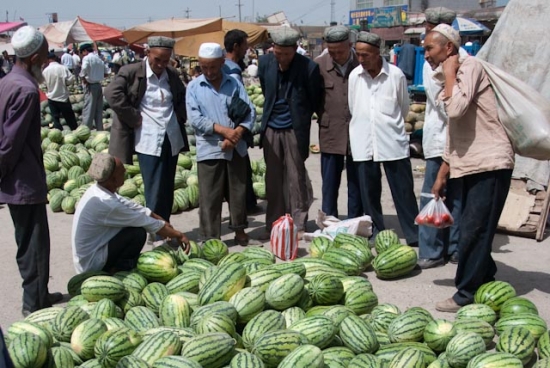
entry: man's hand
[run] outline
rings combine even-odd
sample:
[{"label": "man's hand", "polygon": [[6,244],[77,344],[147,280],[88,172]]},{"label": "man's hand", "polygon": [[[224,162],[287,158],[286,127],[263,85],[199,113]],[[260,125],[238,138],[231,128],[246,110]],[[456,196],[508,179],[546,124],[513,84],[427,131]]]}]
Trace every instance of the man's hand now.
[{"label": "man's hand", "polygon": [[453,78],[456,77],[456,74],[460,66],[459,59],[459,55],[457,54],[458,55],[453,55],[447,58],[442,64],[442,68],[446,78],[452,76]]},{"label": "man's hand", "polygon": [[432,188],[431,192],[435,197],[436,200],[440,198],[440,197],[444,197],[445,190],[446,186],[446,183],[447,179],[438,177],[435,182]]},{"label": "man's hand", "polygon": [[187,237],[184,233],[181,233],[179,240],[181,242],[184,253],[187,254],[189,253],[190,249],[189,239]]},{"label": "man's hand", "polygon": [[221,148],[223,152],[224,151],[230,150],[235,148],[235,144],[233,144],[230,140],[226,139],[222,142]]}]

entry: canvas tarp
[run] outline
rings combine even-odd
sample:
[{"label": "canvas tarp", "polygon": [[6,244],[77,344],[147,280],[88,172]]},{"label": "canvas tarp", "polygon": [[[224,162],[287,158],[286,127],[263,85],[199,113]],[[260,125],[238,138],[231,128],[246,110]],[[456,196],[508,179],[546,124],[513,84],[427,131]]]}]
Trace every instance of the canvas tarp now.
[{"label": "canvas tarp", "polygon": [[229,31],[235,29],[240,29],[248,34],[248,41],[249,45],[255,45],[268,39],[268,31],[264,27],[248,23],[230,22],[223,19],[221,31],[211,32],[193,36],[194,37],[183,37],[176,42],[175,49],[175,53],[179,55],[190,56],[197,56],[200,45],[206,42],[216,42],[223,46],[225,34]]},{"label": "canvas tarp", "polygon": [[0,22],[0,33],[2,33],[10,31],[15,30],[23,26],[27,25],[27,23],[25,22]]},{"label": "canvas tarp", "polygon": [[[547,23],[550,18],[550,2],[546,0],[511,0],[506,7],[499,20],[491,36],[476,56],[497,66],[528,84],[550,100],[550,53],[550,41],[544,36],[539,37],[535,40],[532,35],[546,35],[548,28]],[[516,162],[513,177],[520,179],[528,179],[527,190],[540,190],[547,185],[550,175],[550,165],[548,161],[542,161],[516,156]]]},{"label": "canvas tarp", "polygon": [[126,43],[121,40],[123,36],[122,32],[118,29],[100,24],[87,21],[77,16],[76,20],[55,23],[51,23],[39,28],[40,31],[43,32],[48,42],[56,44],[63,44],[87,42],[104,42],[116,45],[122,45]]},{"label": "canvas tarp", "polygon": [[174,18],[162,20],[147,23],[133,27],[123,32],[125,39],[130,43],[147,43],[148,36],[163,36],[177,39],[183,37],[219,31],[222,30],[222,18],[210,18],[196,19]]}]

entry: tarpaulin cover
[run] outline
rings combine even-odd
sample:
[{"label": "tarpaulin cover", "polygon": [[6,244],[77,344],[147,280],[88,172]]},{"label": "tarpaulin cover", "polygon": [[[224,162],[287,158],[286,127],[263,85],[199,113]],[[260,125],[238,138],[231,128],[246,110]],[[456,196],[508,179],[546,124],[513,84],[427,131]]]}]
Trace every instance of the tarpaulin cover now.
[{"label": "tarpaulin cover", "polygon": [[25,22],[0,22],[0,33],[9,32],[7,31],[15,30],[23,26],[27,25],[27,23]]},{"label": "tarpaulin cover", "polygon": [[128,43],[147,43],[148,36],[161,36],[177,38],[219,31],[222,30],[222,18],[210,18],[196,19],[174,18],[162,20],[147,23],[133,27],[123,32],[123,34]]},{"label": "tarpaulin cover", "polygon": [[78,16],[75,20],[55,23],[51,23],[39,28],[40,31],[43,32],[47,40],[51,43],[63,44],[64,43],[99,42],[99,41],[109,43],[115,45],[122,45],[126,43],[120,40],[123,36],[121,31],[115,28],[87,21],[79,17]]}]

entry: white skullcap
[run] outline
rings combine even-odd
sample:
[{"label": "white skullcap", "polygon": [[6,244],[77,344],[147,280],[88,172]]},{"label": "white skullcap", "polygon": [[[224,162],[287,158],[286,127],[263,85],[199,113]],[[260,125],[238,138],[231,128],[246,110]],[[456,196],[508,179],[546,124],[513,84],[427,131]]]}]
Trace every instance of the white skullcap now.
[{"label": "white skullcap", "polygon": [[441,34],[445,37],[458,49],[460,49],[461,45],[461,38],[459,32],[460,31],[455,30],[452,26],[445,24],[440,24],[438,25],[432,29],[432,32],[436,32]]},{"label": "white skullcap", "polygon": [[14,34],[11,40],[11,43],[14,50],[15,55],[19,58],[25,58],[30,56],[34,54],[39,50],[42,45],[44,41],[44,35],[32,26],[25,26],[18,29]]},{"label": "white skullcap", "polygon": [[214,59],[223,57],[223,53],[222,49],[220,45],[216,43],[204,43],[200,45],[198,57],[199,56],[201,58]]}]

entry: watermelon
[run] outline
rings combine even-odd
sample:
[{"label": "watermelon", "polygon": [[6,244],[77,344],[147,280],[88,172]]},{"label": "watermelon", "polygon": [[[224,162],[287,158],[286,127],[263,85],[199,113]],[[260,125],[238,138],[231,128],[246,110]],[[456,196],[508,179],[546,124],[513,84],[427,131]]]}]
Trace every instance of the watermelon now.
[{"label": "watermelon", "polygon": [[349,290],[359,288],[365,291],[371,291],[373,290],[372,285],[369,280],[365,277],[361,276],[348,276],[340,279],[344,288],[344,292],[347,292]]},{"label": "watermelon", "polygon": [[307,344],[298,347],[289,354],[282,360],[278,366],[278,368],[323,368],[325,367],[323,355],[322,351],[316,346]]},{"label": "watermelon", "polygon": [[[215,265],[208,261],[204,259],[198,258],[191,258],[183,264],[180,268],[185,269],[189,269],[189,268],[196,271],[200,273],[204,272],[207,269]],[[201,253],[202,255],[202,250]]]},{"label": "watermelon", "polygon": [[326,251],[331,247],[333,246],[333,242],[329,238],[322,236],[320,236],[313,239],[309,246],[309,253],[311,257],[316,258],[321,258]]},{"label": "watermelon", "polygon": [[107,318],[120,316],[122,314],[120,309],[112,300],[108,299],[102,299],[96,303],[90,314],[90,318],[95,319],[103,320]]},{"label": "watermelon", "polygon": [[265,249],[258,247],[248,247],[242,251],[242,255],[243,253],[247,258],[248,259],[262,259],[270,261],[271,263],[275,263],[275,255],[269,251]]},{"label": "watermelon", "polygon": [[342,282],[336,277],[324,274],[320,274],[311,279],[308,285],[308,290],[314,303],[320,305],[332,305],[337,303],[342,297],[344,293]]},{"label": "watermelon", "polygon": [[508,353],[492,352],[488,352],[479,355],[471,359],[468,363],[467,367],[470,368],[522,368],[523,366],[522,362],[518,358],[513,355]]},{"label": "watermelon", "polygon": [[7,345],[11,341],[17,336],[23,333],[29,333],[33,334],[37,336],[44,342],[45,346],[49,349],[53,344],[54,338],[50,330],[46,327],[33,322],[23,321],[18,321],[11,324],[7,331],[6,339]]},{"label": "watermelon", "polygon": [[221,258],[217,264],[219,266],[220,266],[226,263],[239,263],[243,262],[246,258],[242,253],[238,252],[234,252],[226,255],[222,258]]},{"label": "watermelon", "polygon": [[175,277],[166,284],[166,286],[168,293],[172,294],[184,291],[189,292],[195,293],[199,291],[199,281],[201,277],[201,273],[195,269],[186,267],[180,267],[180,274]]},{"label": "watermelon", "polygon": [[347,368],[350,363],[355,357],[355,353],[346,347],[331,347],[323,350],[323,356],[324,362],[326,367],[333,368]]},{"label": "watermelon", "polygon": [[392,246],[400,244],[400,240],[396,232],[392,230],[386,229],[388,230],[383,230],[378,233],[375,238],[375,242],[374,243],[377,254],[379,255]]},{"label": "watermelon", "polygon": [[73,332],[70,339],[71,347],[76,354],[83,360],[88,360],[94,358],[94,347],[97,340],[101,335],[107,331],[107,326],[102,320],[93,318],[83,322],[76,327]]},{"label": "watermelon", "polygon": [[281,330],[268,332],[261,336],[255,343],[252,349],[252,353],[258,356],[268,368],[277,368],[284,358],[301,345],[307,344],[307,340],[305,336],[298,332],[290,330]]},{"label": "watermelon", "polygon": [[116,368],[148,368],[150,367],[148,363],[141,359],[137,357],[132,355],[129,355],[124,357],[119,360],[116,366]]},{"label": "watermelon", "polygon": [[8,349],[9,355],[16,368],[41,367],[46,363],[48,355],[48,347],[41,337],[35,334],[28,332],[24,332],[17,335],[10,343]]},{"label": "watermelon", "polygon": [[[550,366],[550,359],[548,358],[543,358],[545,359],[541,359],[532,367],[535,368],[549,368]],[[519,362],[519,359],[518,360]]]},{"label": "watermelon", "polygon": [[126,314],[124,320],[128,327],[138,332],[146,331],[146,330],[160,326],[159,320],[155,313],[149,309],[143,306],[137,306],[130,309]]},{"label": "watermelon", "polygon": [[547,331],[542,334],[539,339],[537,344],[537,348],[539,356],[539,357],[544,358],[550,358],[550,331],[547,330]]},{"label": "watermelon", "polygon": [[359,354],[354,357],[349,363],[348,368],[375,368],[380,367],[381,364],[376,356],[372,354]]},{"label": "watermelon", "polygon": [[43,327],[50,328],[50,330],[58,314],[64,310],[64,308],[56,307],[48,307],[50,308],[45,308],[34,312],[25,318],[24,322],[30,322],[35,323]]},{"label": "watermelon", "polygon": [[[327,266],[323,265],[313,265],[306,268],[306,274],[304,278],[305,280],[309,281],[315,277],[319,275],[332,276],[339,278],[343,278],[348,275],[343,271],[335,268],[331,265]],[[346,252],[345,249],[341,251]]]},{"label": "watermelon", "polygon": [[306,317],[306,313],[301,308],[297,307],[290,307],[292,308],[288,308],[281,312],[285,320],[287,328],[294,323]]},{"label": "watermelon", "polygon": [[190,328],[182,328],[162,326],[161,327],[157,327],[144,331],[139,334],[144,338],[142,339],[146,339],[161,332],[167,331],[173,333],[177,335],[182,345],[191,339],[198,335]]},{"label": "watermelon", "polygon": [[394,311],[382,310],[376,310],[376,306],[371,313],[372,319],[372,325],[377,331],[387,333],[388,328],[391,324],[400,314],[395,313]]},{"label": "watermelon", "polygon": [[207,314],[214,313],[222,314],[226,315],[231,318],[231,320],[235,322],[237,319],[237,311],[231,303],[223,301],[219,301],[208,305],[195,308],[191,316],[190,328],[195,328],[198,324],[202,318],[204,318]]},{"label": "watermelon", "polygon": [[90,271],[79,274],[72,277],[67,284],[67,289],[70,296],[73,297],[81,294],[81,286],[84,281],[89,278],[93,276],[108,275],[108,273],[103,271]]},{"label": "watermelon", "polygon": [[290,273],[296,274],[300,276],[301,277],[305,277],[306,273],[306,269],[304,265],[304,264],[292,262],[288,262],[286,263],[278,263],[268,267],[266,269],[274,270],[279,271],[282,275]]},{"label": "watermelon", "polygon": [[454,326],[456,333],[469,332],[473,332],[477,334],[482,337],[488,347],[492,342],[495,334],[493,327],[488,323],[484,321],[476,319],[459,319],[454,322]]},{"label": "watermelon", "polygon": [[239,263],[230,263],[219,267],[209,280],[199,292],[198,295],[198,300],[200,305],[204,305],[219,301],[227,301],[237,292],[243,288],[246,280],[246,276],[244,268]]},{"label": "watermelon", "polygon": [[421,313],[414,312],[410,313],[405,313],[394,319],[388,327],[387,332],[391,342],[393,343],[404,342],[419,342],[423,340],[424,330],[426,326],[432,320]]},{"label": "watermelon", "polygon": [[284,317],[280,312],[272,310],[266,310],[253,317],[249,323],[247,323],[242,332],[242,337],[245,348],[250,351],[253,347],[257,339],[258,339],[265,334],[271,331],[276,331],[286,329],[286,322]]},{"label": "watermelon", "polygon": [[446,358],[451,366],[457,368],[465,368],[467,365],[469,360],[476,356],[486,352],[486,345],[481,336],[472,332],[466,333],[457,333],[449,342],[446,349]]},{"label": "watermelon", "polygon": [[499,312],[502,305],[507,300],[516,296],[516,292],[512,285],[506,282],[502,281],[494,281],[481,285],[474,295],[474,302],[476,303],[485,304],[491,307],[495,312]]},{"label": "watermelon", "polygon": [[522,314],[512,315],[499,319],[495,325],[495,329],[498,336],[506,329],[512,327],[523,327],[529,330],[535,339],[537,341],[548,329],[546,321],[539,316],[532,314],[528,313],[526,314]]},{"label": "watermelon", "polygon": [[265,295],[259,287],[247,287],[249,288],[244,288],[236,293],[230,298],[229,302],[234,305],[234,306],[237,311],[238,317],[237,321],[244,324],[250,321],[256,315],[263,311],[265,304]]},{"label": "watermelon", "polygon": [[405,348],[397,354],[391,361],[389,365],[390,368],[422,368],[426,367],[426,364],[424,356],[419,350],[412,348]]},{"label": "watermelon", "polygon": [[215,273],[218,269],[218,267],[216,266],[212,266],[202,272],[199,279],[198,286],[199,291],[203,289],[204,285],[206,285],[206,284]]},{"label": "watermelon", "polygon": [[363,265],[361,263],[357,258],[355,254],[347,250],[334,247],[332,247],[323,254],[322,259],[328,262],[335,268],[344,272],[348,275],[356,275],[360,274],[363,269]]},{"label": "watermelon", "polygon": [[364,353],[373,353],[378,349],[379,345],[373,328],[365,321],[359,317],[354,315],[350,315],[341,321],[339,335],[344,345],[357,354]]},{"label": "watermelon", "polygon": [[124,297],[120,300],[117,303],[120,308],[122,308],[123,312],[126,313],[132,308],[136,306],[143,306],[144,302],[140,293],[134,289],[132,289],[128,288],[126,293]]},{"label": "watermelon", "polygon": [[208,333],[221,332],[225,333],[235,338],[236,333],[236,329],[234,321],[226,315],[222,314],[211,313],[202,318],[199,322],[195,328],[196,331],[199,335]]},{"label": "watermelon", "polygon": [[299,301],[304,286],[304,282],[302,278],[295,274],[286,274],[271,282],[265,293],[266,304],[277,310],[283,310],[293,306]]},{"label": "watermelon", "polygon": [[209,261],[216,265],[222,258],[228,254],[228,248],[226,244],[222,241],[218,239],[210,239],[203,243],[202,250],[204,258]]},{"label": "watermelon", "polygon": [[166,252],[152,250],[147,252],[141,253],[138,259],[137,266],[139,273],[143,275],[148,281],[153,282],[167,283],[168,282],[177,276],[178,272],[177,265],[177,260],[170,254]]},{"label": "watermelon", "polygon": [[190,323],[191,308],[185,297],[175,294],[165,296],[159,307],[159,311],[160,323],[164,326],[176,327],[180,328],[189,327]]},{"label": "watermelon", "polygon": [[182,346],[181,355],[198,363],[203,367],[216,368],[221,368],[228,364],[233,357],[235,350],[235,340],[227,334],[223,333],[209,333],[207,334],[200,335],[191,339]]},{"label": "watermelon", "polygon": [[423,354],[424,358],[426,364],[430,364],[436,360],[437,358],[434,352],[428,347],[425,344],[416,342],[406,342],[402,343],[395,343],[381,346],[379,350],[375,354],[379,361],[388,365],[395,356],[403,350],[408,348],[412,348],[419,351]]},{"label": "watermelon", "polygon": [[81,286],[81,293],[89,302],[95,302],[105,298],[111,299],[115,302],[123,298],[126,292],[124,285],[120,280],[112,276],[92,276],[84,281]]},{"label": "watermelon", "polygon": [[60,346],[58,347],[52,347],[48,356],[48,362],[46,366],[49,368],[74,368],[75,362],[69,349]]},{"label": "watermelon", "polygon": [[52,326],[52,332],[54,337],[59,341],[70,342],[72,333],[78,325],[85,321],[89,319],[89,315],[85,311],[79,307],[71,306],[72,307],[67,307],[58,314],[55,319]]},{"label": "watermelon", "polygon": [[173,368],[177,367],[182,368],[203,368],[200,364],[193,360],[180,356],[165,356],[155,361],[151,367],[154,368]]},{"label": "watermelon", "polygon": [[103,321],[105,324],[107,328],[107,330],[110,330],[118,328],[128,328],[128,327],[125,322],[121,319],[114,317],[110,317],[112,318],[107,318],[104,320]]},{"label": "watermelon", "polygon": [[344,305],[358,315],[370,313],[378,304],[378,298],[376,294],[372,291],[363,289],[358,287],[347,291],[344,296]]},{"label": "watermelon", "polygon": [[180,354],[181,347],[181,343],[178,336],[174,333],[169,331],[162,331],[146,338],[132,353],[132,355],[141,359],[150,365],[154,363],[157,360],[165,356]]},{"label": "watermelon", "polygon": [[169,293],[167,288],[164,284],[157,282],[151,282],[142,291],[141,295],[146,307],[153,311],[157,315],[159,312],[159,308],[162,301]]},{"label": "watermelon", "polygon": [[340,245],[339,249],[346,250],[350,252],[356,256],[360,263],[363,271],[371,264],[371,263],[374,258],[374,256],[371,251],[369,247],[364,246],[350,243]]},{"label": "watermelon", "polygon": [[496,312],[489,306],[485,304],[476,304],[474,303],[461,307],[456,314],[456,319],[477,319],[482,320],[488,323],[492,326],[494,325],[497,319]]},{"label": "watermelon", "polygon": [[132,354],[136,347],[142,343],[142,338],[138,333],[129,329],[123,328],[109,331],[102,335],[96,342],[94,352],[97,359],[102,367],[115,368],[119,360],[128,355]]},{"label": "watermelon", "polygon": [[523,297],[512,297],[503,303],[499,312],[499,315],[501,318],[516,314],[520,314],[529,313],[537,315],[539,314],[538,309],[535,304],[528,299]]},{"label": "watermelon", "polygon": [[429,322],[426,326],[424,330],[424,336],[423,334],[424,341],[428,346],[430,348],[436,352],[441,352],[445,351],[447,345],[454,335],[456,335],[456,331],[452,322],[444,319],[436,319]]},{"label": "watermelon", "polygon": [[510,327],[501,332],[496,348],[497,352],[503,352],[512,354],[518,358],[525,366],[529,363],[533,355],[536,343],[535,340],[530,331],[522,327]]},{"label": "watermelon", "polygon": [[314,345],[321,349],[328,347],[331,342],[332,341],[336,331],[333,321],[327,317],[323,316],[313,316],[304,318],[297,321],[288,327],[288,329],[302,333],[310,344]]},{"label": "watermelon", "polygon": [[376,274],[381,279],[392,279],[408,275],[416,266],[418,258],[416,251],[411,247],[404,245],[394,245],[386,250],[382,253],[377,255],[372,264]]}]

